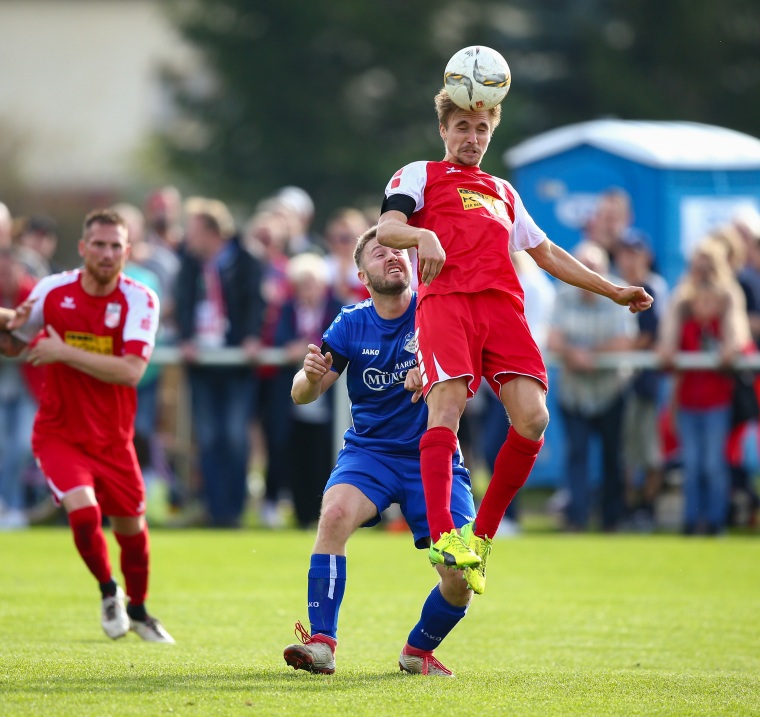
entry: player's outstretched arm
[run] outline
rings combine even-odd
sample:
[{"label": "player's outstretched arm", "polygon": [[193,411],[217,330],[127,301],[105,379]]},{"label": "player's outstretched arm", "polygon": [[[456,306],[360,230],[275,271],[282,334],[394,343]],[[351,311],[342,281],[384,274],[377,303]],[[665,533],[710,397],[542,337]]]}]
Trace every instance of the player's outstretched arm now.
[{"label": "player's outstretched arm", "polygon": [[582,289],[590,291],[608,298],[622,306],[627,306],[632,313],[636,313],[649,309],[653,302],[653,298],[647,293],[643,287],[622,287],[611,282],[596,272],[591,270],[566,251],[546,238],[539,246],[525,250],[536,262],[540,267],[559,280]]},{"label": "player's outstretched arm", "polygon": [[296,404],[305,404],[313,402],[333,384],[339,377],[338,373],[330,370],[333,362],[331,352],[322,355],[319,347],[314,344],[309,344],[303,368],[295,375],[291,392],[291,397]]}]

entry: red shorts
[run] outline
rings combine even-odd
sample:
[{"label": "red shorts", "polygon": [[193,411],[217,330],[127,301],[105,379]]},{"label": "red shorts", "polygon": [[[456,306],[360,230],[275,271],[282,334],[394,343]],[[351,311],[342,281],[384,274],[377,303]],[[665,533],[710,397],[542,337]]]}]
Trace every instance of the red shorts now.
[{"label": "red shorts", "polygon": [[142,475],[132,443],[101,446],[96,450],[67,442],[56,436],[39,436],[35,434],[32,440],[33,451],[55,498],[58,503],[69,493],[84,486],[93,488],[103,515],[121,517],[135,517],[145,513],[145,490]]},{"label": "red shorts", "polygon": [[517,308],[508,294],[494,290],[470,294],[458,293],[425,296],[418,306],[416,314],[418,345],[417,359],[421,369],[424,397],[437,382],[460,377],[468,377],[468,396],[473,397],[483,376],[498,396],[501,386],[519,375],[533,377],[548,389],[547,371],[539,350],[529,330],[523,311]]}]

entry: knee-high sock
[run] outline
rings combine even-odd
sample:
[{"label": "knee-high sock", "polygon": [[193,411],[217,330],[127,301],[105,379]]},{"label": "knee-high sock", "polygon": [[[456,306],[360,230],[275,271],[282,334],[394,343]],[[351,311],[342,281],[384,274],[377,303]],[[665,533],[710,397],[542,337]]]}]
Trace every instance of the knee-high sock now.
[{"label": "knee-high sock", "polygon": [[121,567],[125,582],[126,591],[131,605],[139,606],[144,604],[147,596],[149,571],[149,535],[147,525],[142,532],[134,535],[127,535],[115,533],[115,537],[121,548]]},{"label": "knee-high sock", "polygon": [[431,540],[436,543],[441,534],[455,529],[450,508],[452,484],[452,458],[457,446],[457,438],[453,431],[445,427],[434,427],[427,430],[420,440],[420,465]]},{"label": "knee-high sock", "polygon": [[543,438],[537,441],[525,438],[510,427],[507,437],[495,460],[493,475],[482,501],[476,516],[476,535],[493,538],[506,511],[513,498],[526,481],[534,465],[543,443]]},{"label": "knee-high sock", "polygon": [[441,594],[440,587],[436,586],[428,596],[422,608],[420,620],[410,633],[406,642],[411,646],[421,650],[431,651],[437,648],[443,640],[466,614],[468,606],[455,606],[449,603]]},{"label": "knee-high sock", "polygon": [[345,591],[346,581],[346,556],[323,554],[312,554],[310,562],[310,568],[308,574],[308,611],[312,635],[327,635],[336,641],[339,611]]},{"label": "knee-high sock", "polygon": [[72,531],[75,544],[80,555],[88,568],[100,584],[110,582],[112,575],[106,540],[102,528],[102,515],[98,505],[76,509],[67,515]]}]

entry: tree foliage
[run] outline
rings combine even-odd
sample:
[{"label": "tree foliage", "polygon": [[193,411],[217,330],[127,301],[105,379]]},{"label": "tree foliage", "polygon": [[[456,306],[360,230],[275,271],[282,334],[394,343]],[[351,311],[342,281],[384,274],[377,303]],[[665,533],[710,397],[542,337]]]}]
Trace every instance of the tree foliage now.
[{"label": "tree foliage", "polygon": [[510,2],[469,2],[465,0],[385,0],[376,3],[351,0],[292,0],[276,3],[254,0],[178,0],[168,3],[170,16],[185,39],[199,51],[203,69],[165,76],[174,98],[176,115],[161,140],[172,167],[205,192],[250,205],[280,186],[296,183],[309,191],[323,212],[344,204],[377,204],[390,174],[411,160],[443,156],[432,100],[441,85],[444,62],[460,47],[477,43],[494,46],[510,61],[514,83],[504,105],[504,117],[483,168],[504,176],[501,152],[517,141],[556,126],[610,115],[628,119],[673,119],[709,122],[760,135],[760,103],[751,101],[760,89],[760,5],[754,0],[574,0],[514,0]]}]

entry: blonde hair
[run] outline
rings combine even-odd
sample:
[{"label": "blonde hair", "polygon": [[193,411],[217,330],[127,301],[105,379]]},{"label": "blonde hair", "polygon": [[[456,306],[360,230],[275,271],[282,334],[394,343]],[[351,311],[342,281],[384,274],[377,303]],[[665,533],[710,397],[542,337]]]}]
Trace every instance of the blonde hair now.
[{"label": "blonde hair", "polygon": [[314,253],[306,252],[297,255],[290,259],[286,267],[286,276],[289,282],[294,285],[298,284],[305,278],[313,277],[321,283],[327,285],[330,283],[329,271],[326,262],[322,257]]},{"label": "blonde hair", "polygon": [[[458,112],[462,112],[466,111],[461,108],[452,101],[445,88],[442,88],[435,97],[435,108],[439,122],[443,127],[447,127],[452,116]],[[491,122],[491,134],[495,131],[501,120],[501,104],[497,104],[496,106],[488,110]]]},{"label": "blonde hair", "polygon": [[234,221],[232,215],[226,205],[219,200],[196,196],[188,198],[185,202],[184,207],[185,213],[189,216],[197,216],[202,218],[205,222],[208,228],[219,233],[223,238],[228,239],[234,235],[236,230]]}]

